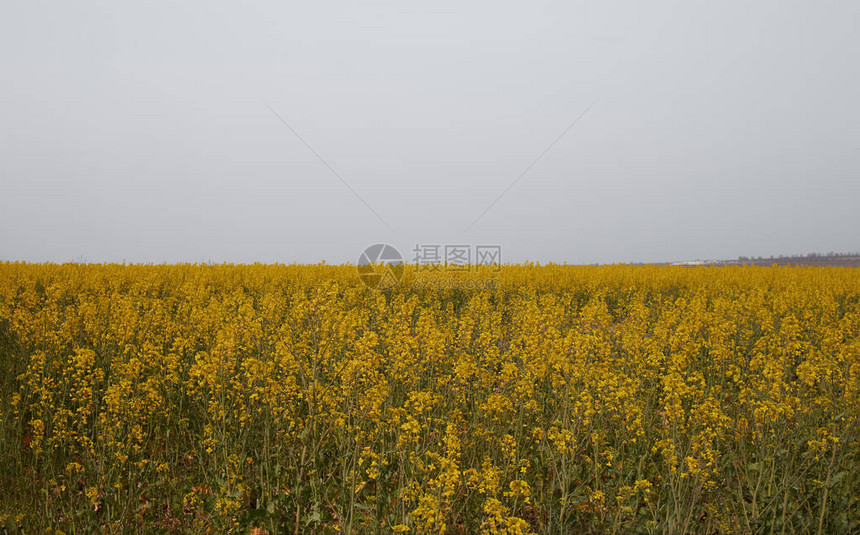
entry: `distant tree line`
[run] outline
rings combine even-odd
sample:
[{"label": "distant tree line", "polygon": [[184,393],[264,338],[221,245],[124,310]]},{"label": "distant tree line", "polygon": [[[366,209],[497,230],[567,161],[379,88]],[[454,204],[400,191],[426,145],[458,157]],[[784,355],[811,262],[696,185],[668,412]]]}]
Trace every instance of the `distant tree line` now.
[{"label": "distant tree line", "polygon": [[760,256],[756,257],[738,256],[738,262],[761,261],[771,260],[800,259],[846,258],[853,258],[860,257],[860,252],[842,252],[838,253],[832,251],[825,254],[815,252],[809,253],[805,255],[801,254],[793,255],[782,255],[767,257]]}]

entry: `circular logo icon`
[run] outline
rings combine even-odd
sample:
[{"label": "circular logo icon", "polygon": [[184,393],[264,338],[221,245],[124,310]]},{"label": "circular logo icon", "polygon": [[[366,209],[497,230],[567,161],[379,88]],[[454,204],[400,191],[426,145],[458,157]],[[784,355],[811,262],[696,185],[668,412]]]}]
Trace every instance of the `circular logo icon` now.
[{"label": "circular logo icon", "polygon": [[357,266],[359,277],[366,286],[375,290],[386,290],[398,284],[403,275],[405,267],[402,256],[396,248],[387,244],[374,244],[364,250],[361,254]]}]

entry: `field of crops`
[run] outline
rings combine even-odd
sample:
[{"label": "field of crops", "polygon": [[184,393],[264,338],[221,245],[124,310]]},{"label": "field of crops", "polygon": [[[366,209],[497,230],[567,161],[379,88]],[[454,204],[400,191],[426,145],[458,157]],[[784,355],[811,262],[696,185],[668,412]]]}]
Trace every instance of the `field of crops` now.
[{"label": "field of crops", "polygon": [[860,531],[860,427],[860,270],[845,268],[608,266],[604,267],[520,266],[444,277],[494,277],[492,288],[453,284],[443,289],[415,286],[411,270],[394,289],[380,293],[361,285],[354,266],[48,265],[4,263],[0,273],[0,531],[34,533],[405,533],[843,533]]}]

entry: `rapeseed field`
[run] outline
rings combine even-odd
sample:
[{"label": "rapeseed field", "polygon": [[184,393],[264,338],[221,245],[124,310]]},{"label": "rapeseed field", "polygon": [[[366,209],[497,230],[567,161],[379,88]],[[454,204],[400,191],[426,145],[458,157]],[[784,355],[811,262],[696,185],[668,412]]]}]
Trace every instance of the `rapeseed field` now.
[{"label": "rapeseed field", "polygon": [[860,270],[845,268],[510,265],[443,277],[492,277],[491,287],[452,284],[443,289],[417,286],[408,266],[400,283],[384,293],[366,288],[351,265],[108,265],[3,263],[0,270],[0,529],[8,533],[449,533],[847,533],[860,531],[860,428]]}]

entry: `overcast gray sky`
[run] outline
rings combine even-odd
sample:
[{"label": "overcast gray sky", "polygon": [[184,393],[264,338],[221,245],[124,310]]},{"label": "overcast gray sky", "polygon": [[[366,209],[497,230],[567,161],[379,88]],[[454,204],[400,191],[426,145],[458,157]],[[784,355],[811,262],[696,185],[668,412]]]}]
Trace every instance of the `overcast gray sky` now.
[{"label": "overcast gray sky", "polygon": [[[179,2],[50,2],[5,0],[0,8],[0,259],[42,261],[227,262],[356,262],[363,247],[378,242],[392,243],[406,255],[417,244],[500,244],[506,261],[590,263],[676,260],[860,249],[860,2],[713,1],[475,2]],[[469,226],[542,152],[547,151],[470,230]],[[593,107],[553,145],[554,140],[593,102]],[[269,104],[312,150],[270,111]]]}]

